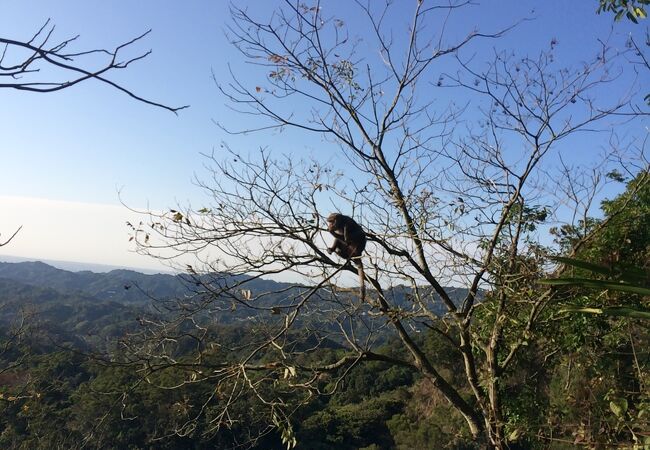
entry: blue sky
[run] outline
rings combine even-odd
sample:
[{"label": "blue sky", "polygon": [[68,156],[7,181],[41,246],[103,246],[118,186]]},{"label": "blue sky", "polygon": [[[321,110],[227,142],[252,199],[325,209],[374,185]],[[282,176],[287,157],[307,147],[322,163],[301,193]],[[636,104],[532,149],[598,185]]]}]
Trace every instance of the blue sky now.
[{"label": "blue sky", "polygon": [[[246,118],[232,114],[213,82],[211,72],[222,82],[228,82],[227,64],[231,65],[240,80],[255,86],[265,75],[244,64],[238,52],[229,45],[223,33],[229,17],[227,2],[201,0],[181,2],[147,0],[98,2],[71,0],[64,1],[2,1],[0,36],[26,40],[49,18],[56,27],[54,40],[80,35],[75,50],[116,46],[151,28],[153,32],[134,49],[154,51],[148,58],[117,74],[112,78],[143,97],[175,106],[189,104],[179,115],[139,103],[108,87],[91,81],[48,95],[0,89],[0,231],[3,237],[21,223],[25,228],[11,245],[1,249],[2,254],[152,268],[157,263],[129,252],[128,231],[122,224],[133,216],[119,204],[118,188],[125,202],[134,207],[166,208],[189,201],[198,206],[203,195],[191,182],[193,176],[203,174],[201,153],[208,153],[224,140],[238,149],[253,149],[266,144],[273,150],[305,155],[327,149],[312,137],[293,133],[230,137],[213,124],[213,119],[237,128]],[[597,1],[485,1],[460,15],[448,31],[463,34],[475,27],[490,32],[526,17],[532,17],[500,40],[479,43],[472,48],[479,56],[495,47],[531,55],[548,46],[551,38],[559,40],[558,58],[567,63],[589,59],[598,50],[597,40],[611,36],[611,42],[622,46],[628,33],[633,33],[641,43],[646,26],[624,22],[613,24],[611,15],[596,15]],[[324,12],[344,16],[348,25],[363,36],[364,24],[346,0],[322,1]],[[247,2],[251,11],[261,17],[267,16],[278,2]],[[391,16],[391,24],[398,27],[408,23],[407,7],[402,14]]]}]

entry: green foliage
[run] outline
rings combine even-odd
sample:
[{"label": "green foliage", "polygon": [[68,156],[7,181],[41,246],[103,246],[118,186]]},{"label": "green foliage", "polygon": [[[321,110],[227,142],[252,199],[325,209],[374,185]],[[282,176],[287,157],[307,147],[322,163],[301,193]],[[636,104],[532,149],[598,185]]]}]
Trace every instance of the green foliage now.
[{"label": "green foliage", "polygon": [[579,313],[598,314],[602,314],[606,316],[623,317],[643,319],[650,320],[650,310],[631,307],[603,307],[601,308],[587,307],[565,306],[563,311]]},{"label": "green foliage", "polygon": [[644,267],[649,261],[650,251],[650,173],[646,170],[641,172],[629,182],[625,192],[611,200],[604,201],[601,208],[611,223],[599,234],[594,242],[589,244],[589,249],[578,256],[593,255],[597,258],[580,258],[593,261],[599,259],[607,265],[616,265],[620,267],[635,266]]},{"label": "green foliage", "polygon": [[[647,351],[650,338],[647,328],[633,318],[647,318],[648,268],[650,245],[650,189],[647,172],[643,172],[629,182],[625,192],[613,199],[603,203],[604,219],[589,221],[589,230],[596,232],[573,258],[555,258],[566,267],[566,275],[559,279],[544,280],[545,284],[555,286],[558,300],[550,311],[548,331],[543,350],[546,370],[549,374],[546,393],[545,422],[539,424],[543,436],[569,436],[574,444],[608,448],[620,446],[643,448],[644,431],[649,429],[647,385],[650,380],[650,356]],[[562,237],[575,242],[581,237],[573,229]],[[591,313],[577,315],[566,312]]]},{"label": "green foliage", "polygon": [[435,393],[429,382],[423,380],[413,385],[411,397],[402,412],[393,416],[387,423],[395,444],[392,448],[403,450],[431,448],[435,442],[435,448],[444,449],[469,449],[480,448],[477,444],[473,443],[465,425],[464,420],[460,414],[447,403],[439,394]]},{"label": "green foliage", "polygon": [[624,16],[631,21],[638,24],[638,19],[645,19],[647,16],[645,6],[650,4],[650,0],[600,0],[600,4],[597,11],[599,14],[604,11],[614,13],[615,15],[615,21],[621,20]]},{"label": "green foliage", "polygon": [[572,435],[575,443],[585,445],[597,445],[607,448],[626,443],[630,446],[639,439],[638,433],[648,429],[648,418],[644,417],[648,409],[647,394],[642,388],[648,380],[648,357],[645,353],[635,354],[632,341],[648,342],[647,332],[637,331],[628,337],[627,342],[614,328],[607,337],[591,342],[587,342],[574,352],[568,352],[559,357],[553,369],[549,384],[548,398],[550,402],[545,427],[552,429],[554,435]]},{"label": "green foliage", "polygon": [[[575,258],[555,257],[556,261],[574,268],[577,276],[570,276],[541,280],[542,284],[593,289],[603,291],[613,291],[641,296],[650,296],[650,272],[647,266],[650,253],[650,185],[647,172],[643,172],[630,182],[625,192],[613,200],[603,202],[603,208],[608,224],[580,254],[581,257],[602,262],[598,264]],[[633,318],[650,319],[650,308],[643,306],[642,300],[633,297],[610,296],[612,301],[620,302],[624,300],[629,304],[613,305],[583,306],[574,304],[566,305],[564,311]],[[597,279],[598,274],[605,279]]]},{"label": "green foliage", "polygon": [[356,403],[352,403],[340,406],[333,405],[322,410],[311,414],[302,422],[298,434],[299,442],[304,448],[317,449],[339,448],[344,449],[354,449],[376,445],[380,448],[393,448],[393,439],[387,425],[387,421],[402,409],[407,394],[401,390],[387,393]]},{"label": "green foliage", "polygon": [[76,441],[80,437],[67,428],[69,409],[72,405],[71,394],[83,383],[88,380],[89,375],[82,364],[82,359],[68,352],[58,351],[47,355],[37,356],[29,373],[22,368],[16,372],[16,380],[24,381],[2,386],[2,389],[11,392],[16,400],[3,403],[4,409],[0,418],[0,448],[33,449],[63,448],[70,446],[70,442]]}]

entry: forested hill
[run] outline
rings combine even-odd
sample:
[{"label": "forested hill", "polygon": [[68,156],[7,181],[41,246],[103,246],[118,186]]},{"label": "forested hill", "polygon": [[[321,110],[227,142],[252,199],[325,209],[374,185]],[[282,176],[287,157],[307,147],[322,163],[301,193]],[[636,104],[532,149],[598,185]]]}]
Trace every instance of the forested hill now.
[{"label": "forested hill", "polygon": [[42,262],[22,262],[20,263],[0,263],[0,278],[8,279],[39,287],[47,287],[66,294],[82,294],[105,300],[113,300],[124,303],[139,303],[147,300],[147,294],[156,297],[169,297],[183,295],[188,289],[177,276],[163,274],[147,275],[131,270],[115,270],[105,273],[96,273],[88,271],[75,272],[58,269]]},{"label": "forested hill", "polygon": [[[97,273],[89,271],[80,271],[76,272],[59,269],[39,261],[14,263],[0,262],[0,278],[12,280],[33,286],[50,288],[65,294],[81,294],[103,300],[111,300],[123,303],[133,303],[137,304],[148,301],[152,298],[158,299],[177,298],[188,294],[189,275],[146,274],[131,270],[121,269],[103,273]],[[255,280],[250,288],[269,290],[275,287],[278,283],[265,280]]]},{"label": "forested hill", "polygon": [[[81,443],[88,430],[102,422],[102,431],[89,448],[109,448],[113,445],[147,448],[160,429],[168,430],[176,419],[180,391],[166,392],[161,398],[153,387],[138,382],[141,365],[109,365],[106,361],[124,358],[126,339],[133,338],[135,343],[146,326],[142,318],[150,318],[166,309],[153,307],[152,298],[180,298],[195,288],[184,276],[163,274],[147,275],[132,270],[115,270],[107,273],[75,272],[58,269],[42,262],[0,263],[0,342],[7,350],[0,353],[0,392],[11,394],[0,400],[0,448],[49,448]],[[379,443],[387,446],[395,440],[408,443],[422,430],[408,431],[402,422],[413,422],[406,414],[421,403],[408,389],[419,389],[416,376],[406,368],[371,362],[350,372],[344,391],[328,400],[316,400],[301,412],[300,441],[304,448],[356,448]],[[214,310],[202,317],[214,321],[210,326],[211,339],[218,335],[220,342],[243,349],[259,336],[259,325],[283,320],[281,314],[241,307],[231,310],[229,300],[225,311]],[[317,310],[323,305],[315,301],[311,312],[298,319],[296,329],[291,336],[296,339],[297,348],[318,348],[317,354],[333,362],[343,350],[341,342],[328,332],[337,325],[329,322]],[[245,438],[249,431],[226,431],[203,437],[189,436],[173,440],[166,448],[228,448],[221,441],[232,443]],[[247,288],[260,292],[276,291],[274,296],[265,296],[260,302],[280,302],[296,293],[297,286],[265,280],[254,280]],[[118,401],[123,389],[137,392],[129,399],[131,411],[156,411],[148,424],[122,420]],[[410,292],[407,287],[396,287],[389,294],[396,302],[406,306]],[[256,448],[284,449],[276,433],[271,433]],[[381,352],[395,352],[392,333],[387,333]],[[191,394],[191,401],[199,406],[208,393],[202,388]],[[188,358],[190,347],[180,345],[175,357]],[[183,374],[172,367],[161,376],[172,379]],[[256,414],[247,413],[254,432],[259,433]],[[243,405],[245,411],[257,411],[257,405],[251,402]],[[97,415],[107,415],[112,418],[104,424]],[[363,321],[382,320],[364,316]],[[454,290],[458,298],[466,291]],[[424,339],[427,333],[420,333],[417,339]],[[250,315],[259,314],[258,321]]]},{"label": "forested hill", "polygon": [[[141,305],[153,299],[157,300],[179,298],[190,294],[194,286],[193,278],[188,275],[154,274],[146,274],[131,270],[120,269],[102,273],[87,271],[76,272],[59,269],[39,261],[16,263],[0,262],[0,279],[14,280],[27,285],[55,290],[61,294],[90,297],[103,301],[113,301],[125,304]],[[270,280],[256,279],[246,283],[246,288],[256,292],[281,292],[292,287],[291,283],[281,283]],[[410,289],[399,286],[391,290],[391,296],[397,305],[405,305]],[[453,300],[460,302],[467,293],[466,289],[446,288]],[[209,282],[210,275],[204,275],[201,279]],[[234,275],[230,280],[235,281]]]}]

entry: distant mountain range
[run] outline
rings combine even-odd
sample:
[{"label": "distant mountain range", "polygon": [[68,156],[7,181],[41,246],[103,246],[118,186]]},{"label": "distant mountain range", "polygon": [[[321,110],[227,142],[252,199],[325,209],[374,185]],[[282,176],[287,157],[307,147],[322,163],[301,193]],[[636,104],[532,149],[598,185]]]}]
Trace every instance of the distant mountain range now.
[{"label": "distant mountain range", "polygon": [[103,273],[84,271],[75,272],[59,269],[42,262],[32,262],[6,263],[0,262],[0,279],[6,279],[16,281],[33,286],[52,289],[64,294],[80,294],[96,298],[98,300],[110,300],[130,304],[143,302],[148,300],[150,296],[156,298],[168,298],[176,296],[181,296],[187,293],[187,288],[180,276],[165,274],[145,274],[131,270],[119,269]]},{"label": "distant mountain range", "polygon": [[[61,294],[86,297],[99,301],[110,301],[128,305],[144,305],[153,299],[160,300],[179,298],[189,295],[195,281],[187,274],[174,275],[161,273],[149,274],[127,269],[117,269],[106,272],[92,272],[88,270],[76,271],[64,270],[39,261],[26,261],[24,262],[0,262],[0,279],[10,280],[30,286],[54,290]],[[254,279],[246,283],[246,288],[254,292],[275,292],[284,291],[283,297],[288,296],[287,289],[291,289],[292,284],[262,279]],[[395,304],[405,306],[410,292],[410,288],[397,286],[387,293]],[[452,300],[459,301],[466,296],[467,290],[460,288],[446,288]],[[219,278],[235,281],[236,277],[222,276]],[[202,275],[202,280],[209,280],[212,275]],[[0,300],[4,297],[0,289]],[[445,313],[442,308],[439,313]]]},{"label": "distant mountain range", "polygon": [[[30,261],[14,263],[0,262],[0,326],[6,326],[26,312],[36,312],[39,322],[45,324],[47,329],[61,340],[75,343],[77,347],[87,345],[95,348],[104,347],[126,332],[137,328],[139,317],[149,314],[169,314],[168,305],[179,307],[197,288],[195,280],[188,275],[146,274],[131,270],[120,269],[99,273],[86,270],[76,272],[60,269],[41,262]],[[265,293],[254,305],[268,308],[259,310],[238,306],[227,298],[215,303],[215,309],[203,311],[204,316],[222,325],[247,326],[253,317],[262,317],[264,321],[281,319],[281,315],[273,315],[268,307],[287,304],[298,294],[299,287],[292,284],[260,279],[256,279],[246,283],[246,288],[252,291],[253,295]],[[399,286],[386,293],[395,306],[410,309],[413,305],[410,299],[411,288]],[[313,313],[309,320],[326,323],[328,319],[322,315],[317,302],[312,302],[307,309]],[[458,303],[467,293],[466,289],[449,288],[448,292]],[[442,315],[445,311],[441,301],[432,301],[429,306],[435,312]],[[221,275],[220,279],[229,283],[238,280],[234,277]],[[210,275],[203,275],[202,280],[208,281],[214,278]]]},{"label": "distant mountain range", "polygon": [[[176,275],[159,273],[153,274],[146,274],[133,270],[119,269],[98,273],[85,270],[75,272],[56,268],[48,264],[38,261],[29,261],[14,263],[0,262],[0,279],[14,280],[28,285],[53,289],[65,294],[81,294],[93,297],[99,300],[109,300],[127,304],[139,304],[154,299],[158,300],[182,297],[188,294],[188,285],[193,284],[190,276],[186,274]],[[270,280],[256,279],[247,283],[247,288],[256,291],[272,291],[291,287],[291,283],[281,283]]]},{"label": "distant mountain range", "polygon": [[[85,270],[76,272],[60,269],[38,261],[27,261],[14,263],[0,262],[0,327],[13,323],[24,314],[30,315],[30,321],[46,326],[50,335],[56,335],[59,342],[73,342],[79,348],[86,346],[97,348],[111,342],[129,330],[137,328],[138,318],[145,314],[153,312],[151,304],[155,302],[187,297],[195,286],[188,275],[146,274],[131,270],[119,269],[98,273]],[[253,280],[248,289],[265,292],[285,288],[291,288],[291,284],[284,284],[266,280]],[[235,323],[246,318],[251,312],[240,308],[233,314],[225,314],[218,318],[220,323]]]},{"label": "distant mountain range", "polygon": [[56,268],[75,272],[82,271],[90,271],[100,273],[109,272],[113,270],[124,269],[131,270],[147,274],[155,274],[160,273],[165,274],[172,274],[172,270],[158,269],[158,270],[125,266],[71,261],[56,260],[37,258],[32,258],[8,255],[0,255],[0,262],[16,263],[23,262],[29,262],[40,261]]}]

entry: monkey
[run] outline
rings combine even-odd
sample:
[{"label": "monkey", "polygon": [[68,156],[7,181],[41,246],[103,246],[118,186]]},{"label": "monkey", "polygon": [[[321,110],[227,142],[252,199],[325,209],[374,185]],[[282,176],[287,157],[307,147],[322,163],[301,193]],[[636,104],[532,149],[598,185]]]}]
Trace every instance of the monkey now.
[{"label": "monkey", "polygon": [[326,218],[328,230],[335,239],[333,244],[327,250],[330,255],[333,252],[342,258],[353,261],[356,265],[358,269],[361,296],[361,300],[365,302],[365,276],[361,256],[365,248],[367,240],[365,232],[359,224],[352,218],[339,213],[332,213]]}]

